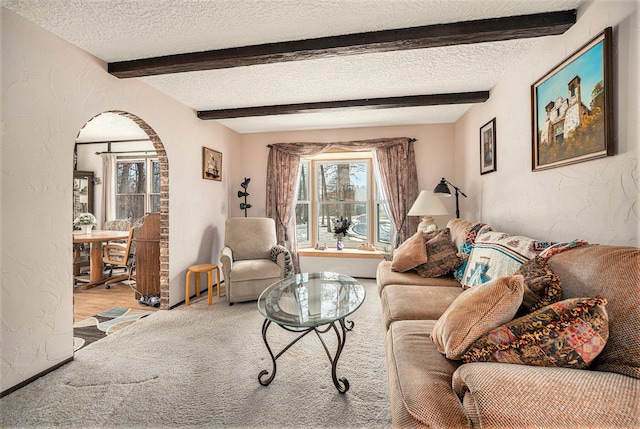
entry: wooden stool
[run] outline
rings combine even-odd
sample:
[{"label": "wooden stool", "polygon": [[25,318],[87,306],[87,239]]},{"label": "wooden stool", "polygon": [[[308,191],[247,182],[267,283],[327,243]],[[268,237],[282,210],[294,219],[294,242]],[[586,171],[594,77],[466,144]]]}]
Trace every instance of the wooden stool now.
[{"label": "wooden stool", "polygon": [[217,276],[217,290],[218,298],[220,298],[220,270],[217,264],[197,264],[189,267],[186,276],[186,292],[185,305],[189,306],[190,290],[190,278],[192,273],[196,273],[196,297],[200,297],[200,273],[207,272],[208,276],[208,305],[212,305],[212,291],[213,283],[212,279],[213,271],[216,270]]}]

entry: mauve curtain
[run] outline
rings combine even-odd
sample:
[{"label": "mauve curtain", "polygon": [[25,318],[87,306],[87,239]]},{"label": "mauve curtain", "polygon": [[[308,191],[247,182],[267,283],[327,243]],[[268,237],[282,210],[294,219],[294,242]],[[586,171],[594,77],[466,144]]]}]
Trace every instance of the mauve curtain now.
[{"label": "mauve curtain", "polygon": [[384,194],[386,198],[391,218],[396,230],[396,234],[391,246],[395,248],[409,237],[412,231],[417,230],[418,218],[405,216],[418,196],[417,166],[416,168],[413,140],[407,142],[376,148],[374,152]]},{"label": "mauve curtain", "polygon": [[417,197],[418,192],[417,175],[413,145],[413,138],[392,138],[332,143],[283,143],[270,145],[270,150],[267,169],[267,216],[276,220],[278,242],[282,244],[288,242],[296,274],[300,272],[296,234],[295,209],[296,189],[300,167],[300,157],[305,156],[312,156],[334,148],[344,149],[352,151],[363,151],[374,150],[376,157],[384,191],[392,213],[391,219],[397,232],[394,247],[408,237],[408,231],[417,228],[417,220],[405,221],[406,213]]}]

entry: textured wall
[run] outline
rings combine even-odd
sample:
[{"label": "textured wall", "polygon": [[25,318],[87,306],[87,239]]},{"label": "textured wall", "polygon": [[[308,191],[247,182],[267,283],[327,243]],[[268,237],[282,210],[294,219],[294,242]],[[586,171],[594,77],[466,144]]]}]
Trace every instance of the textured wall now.
[{"label": "textured wall", "polygon": [[[546,38],[521,62],[514,65],[508,76],[492,89],[489,102],[473,107],[456,125],[456,159],[461,161],[455,175],[460,187],[467,191],[469,198],[462,203],[462,217],[482,220],[504,231],[553,240],[584,239],[595,243],[640,246],[639,161],[640,139],[638,102],[640,98],[638,83],[638,50],[640,45],[638,26],[638,3],[634,1],[596,1],[579,8],[578,21],[565,35]],[[615,156],[537,172],[531,172],[531,114],[530,85],[608,26],[613,27],[614,109],[614,134]],[[497,122],[497,172],[481,176],[479,172],[479,128],[494,116]]]},{"label": "textured wall", "polygon": [[[184,300],[184,279],[187,266],[200,262],[217,262],[227,210],[228,180],[214,182],[201,179],[202,145],[229,154],[238,134],[217,124],[198,120],[194,111],[136,80],[119,80],[105,73],[106,64],[2,8],[2,208],[1,231],[2,281],[0,292],[1,390],[5,390],[67,359],[72,356],[72,157],[75,138],[82,126],[97,113],[113,110],[127,111],[143,119],[158,135],[164,144],[169,162],[169,216],[170,228],[169,249],[170,305]],[[223,168],[228,167],[230,158],[224,157]]]}]

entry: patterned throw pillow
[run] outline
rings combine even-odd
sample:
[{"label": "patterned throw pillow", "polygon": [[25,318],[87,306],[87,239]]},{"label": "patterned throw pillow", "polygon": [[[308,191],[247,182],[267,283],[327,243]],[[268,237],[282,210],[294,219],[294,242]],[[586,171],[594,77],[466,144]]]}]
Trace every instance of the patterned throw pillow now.
[{"label": "patterned throw pillow", "polygon": [[492,281],[467,290],[458,296],[437,321],[431,333],[431,338],[439,352],[443,354],[449,359],[459,360],[466,350],[473,345],[476,340],[491,330],[513,319],[522,301],[524,286],[522,276],[500,277]]},{"label": "patterned throw pillow", "polygon": [[539,256],[535,257],[524,263],[520,267],[515,273],[524,276],[524,281],[525,287],[523,301],[518,314],[523,315],[539,309],[562,299],[562,294],[561,283],[557,275],[552,272],[548,266],[546,260]]},{"label": "patterned throw pillow", "polygon": [[524,315],[558,301],[562,300],[562,291],[561,282],[557,275],[552,272],[547,263],[548,259],[553,255],[578,247],[588,245],[587,241],[575,240],[570,242],[552,243],[542,243],[548,246],[538,255],[523,264],[515,273],[524,275],[525,283],[525,291],[522,305],[518,312],[518,316]]},{"label": "patterned throw pillow", "polygon": [[459,266],[461,262],[457,255],[457,250],[451,241],[449,228],[444,228],[438,232],[435,236],[427,241],[426,246],[427,254],[428,258],[427,262],[416,267],[418,274],[422,277],[429,277],[427,278],[439,277],[450,272]]},{"label": "patterned throw pillow", "polygon": [[497,362],[552,367],[568,367],[580,369],[587,368],[604,348],[609,337],[608,318],[605,306],[607,302],[603,297],[595,298],[577,298],[569,299],[552,304],[526,316],[514,320],[493,330],[476,341],[473,345],[461,358],[466,362]]},{"label": "patterned throw pillow", "polygon": [[512,275],[526,261],[543,251],[548,243],[521,236],[513,236],[500,232],[491,232],[480,233],[475,241],[469,260],[467,264],[462,282],[464,288],[472,287],[498,277]]},{"label": "patterned throw pillow", "polygon": [[424,235],[423,231],[418,231],[418,232],[401,244],[395,251],[393,257],[391,268],[393,271],[404,272],[412,269],[419,265],[427,262],[428,260]]},{"label": "patterned throw pillow", "polygon": [[456,279],[461,282],[462,281],[469,257],[478,234],[494,230],[490,226],[483,223],[475,223],[470,229],[463,243],[459,246],[458,255],[462,262],[460,266],[454,270],[453,274]]}]

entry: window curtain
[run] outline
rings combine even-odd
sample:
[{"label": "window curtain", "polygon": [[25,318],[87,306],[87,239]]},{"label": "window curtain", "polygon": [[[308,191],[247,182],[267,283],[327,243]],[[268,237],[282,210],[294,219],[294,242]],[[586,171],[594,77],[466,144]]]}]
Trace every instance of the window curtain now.
[{"label": "window curtain", "polygon": [[116,219],[116,179],[117,155],[110,153],[101,153],[102,161],[103,191],[102,195],[103,201],[103,222]]},{"label": "window curtain", "polygon": [[[418,190],[417,172],[413,142],[409,142],[377,148],[373,151],[384,194],[385,195],[391,218],[396,229],[396,233],[392,245],[394,249],[408,238],[412,231],[417,231],[418,218],[405,216],[417,198]],[[398,168],[404,164],[408,168]]]},{"label": "window curtain", "polygon": [[295,209],[295,192],[300,169],[300,160],[302,156],[312,156],[336,148],[354,151],[366,151],[373,150],[382,182],[383,190],[391,210],[391,219],[396,231],[395,247],[409,236],[409,232],[417,229],[418,219],[405,217],[418,194],[417,174],[413,144],[415,140],[408,137],[331,143],[282,143],[270,145],[270,150],[267,169],[267,216],[275,220],[279,244],[288,244],[296,274],[300,272],[296,234]]}]

